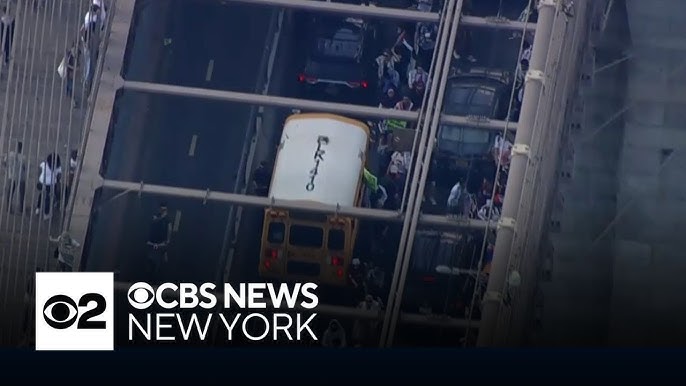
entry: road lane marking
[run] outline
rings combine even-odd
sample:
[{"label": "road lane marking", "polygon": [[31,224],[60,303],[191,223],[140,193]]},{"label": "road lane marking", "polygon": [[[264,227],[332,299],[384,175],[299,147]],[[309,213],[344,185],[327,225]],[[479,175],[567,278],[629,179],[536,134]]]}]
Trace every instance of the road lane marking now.
[{"label": "road lane marking", "polygon": [[195,154],[195,152],[197,144],[197,140],[198,136],[197,135],[193,135],[191,141],[188,153],[188,156],[193,157]]},{"label": "road lane marking", "polygon": [[208,67],[207,67],[205,80],[208,82],[210,81],[212,76],[214,65],[214,61],[215,60],[211,59],[208,64]]},{"label": "road lane marking", "polygon": [[181,211],[179,210],[177,210],[175,216],[173,226],[173,232],[178,232],[180,224],[181,216]]}]

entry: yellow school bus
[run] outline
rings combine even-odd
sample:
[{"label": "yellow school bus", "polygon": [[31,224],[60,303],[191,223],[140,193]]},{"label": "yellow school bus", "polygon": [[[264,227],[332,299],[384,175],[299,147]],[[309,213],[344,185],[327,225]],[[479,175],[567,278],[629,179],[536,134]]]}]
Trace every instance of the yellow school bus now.
[{"label": "yellow school bus", "polygon": [[[365,166],[369,134],[369,127],[362,122],[333,114],[308,113],[292,115],[286,120],[276,158],[269,194],[274,199],[319,203],[347,207],[360,205],[363,192],[363,171]],[[259,268],[260,276],[284,280],[304,280],[339,286],[346,285],[348,267],[352,259],[358,225],[357,219],[334,215],[324,215],[272,208],[265,208]]]}]

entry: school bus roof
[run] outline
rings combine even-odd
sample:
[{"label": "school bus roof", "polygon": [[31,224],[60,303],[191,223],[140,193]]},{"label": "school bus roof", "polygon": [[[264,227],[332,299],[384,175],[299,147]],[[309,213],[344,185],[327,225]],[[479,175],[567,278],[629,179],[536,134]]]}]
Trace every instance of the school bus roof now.
[{"label": "school bus roof", "polygon": [[332,114],[309,113],[290,116],[285,123],[274,169],[270,191],[270,196],[279,199],[313,201],[331,205],[354,206],[365,161],[369,133],[369,129],[364,123],[348,118]]}]

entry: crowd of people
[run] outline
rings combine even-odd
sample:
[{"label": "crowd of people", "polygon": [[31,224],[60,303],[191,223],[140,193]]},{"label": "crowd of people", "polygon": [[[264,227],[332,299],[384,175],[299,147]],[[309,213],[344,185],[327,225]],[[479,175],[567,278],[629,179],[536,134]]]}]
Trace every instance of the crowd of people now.
[{"label": "crowd of people", "polygon": [[[87,98],[92,83],[94,72],[94,65],[97,61],[102,35],[105,29],[107,20],[107,8],[103,0],[93,0],[83,18],[83,22],[80,26],[78,36],[66,51],[64,56],[58,66],[57,71],[60,77],[64,80],[65,88],[65,94],[71,101],[73,107],[78,108],[82,100]],[[83,93],[75,93],[76,79],[76,74],[81,71],[82,77]]]}]

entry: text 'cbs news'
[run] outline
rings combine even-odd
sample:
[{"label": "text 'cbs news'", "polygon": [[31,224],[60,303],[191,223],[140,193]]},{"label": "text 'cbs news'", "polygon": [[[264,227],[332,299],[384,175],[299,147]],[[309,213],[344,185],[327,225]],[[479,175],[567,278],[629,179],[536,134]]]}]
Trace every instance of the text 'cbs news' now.
[{"label": "text 'cbs news'", "polygon": [[[136,343],[204,341],[208,339],[224,339],[230,341],[287,341],[318,340],[311,326],[317,315],[315,309],[319,303],[316,283],[277,284],[269,283],[242,283],[238,285],[225,284],[220,289],[213,283],[164,283],[155,287],[142,281],[129,286],[126,295],[126,303],[120,300],[117,304],[116,324],[126,322],[127,341]],[[114,350],[115,286],[112,273],[49,272],[36,274],[36,350]]]}]

